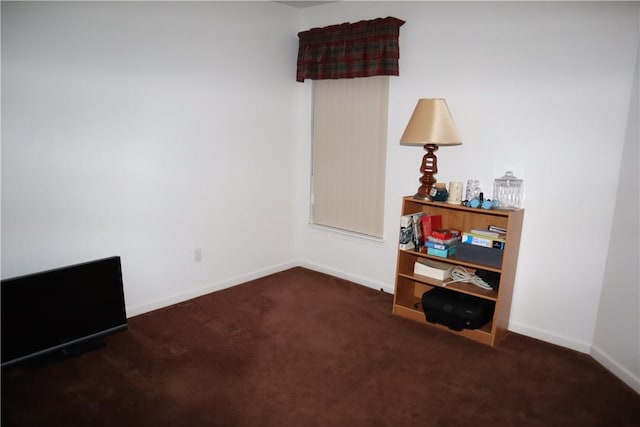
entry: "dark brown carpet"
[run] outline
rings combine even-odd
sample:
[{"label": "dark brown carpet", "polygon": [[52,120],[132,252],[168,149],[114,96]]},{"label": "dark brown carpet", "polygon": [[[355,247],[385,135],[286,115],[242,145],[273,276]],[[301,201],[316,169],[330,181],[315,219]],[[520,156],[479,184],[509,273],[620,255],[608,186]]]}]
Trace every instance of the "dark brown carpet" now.
[{"label": "dark brown carpet", "polygon": [[393,296],[303,268],[296,268],[129,319],[129,330],[109,337],[105,348],[41,367],[16,366],[2,371],[2,426],[265,426],[515,426],[640,426],[640,396],[586,355],[511,333],[496,349],[390,315]]}]

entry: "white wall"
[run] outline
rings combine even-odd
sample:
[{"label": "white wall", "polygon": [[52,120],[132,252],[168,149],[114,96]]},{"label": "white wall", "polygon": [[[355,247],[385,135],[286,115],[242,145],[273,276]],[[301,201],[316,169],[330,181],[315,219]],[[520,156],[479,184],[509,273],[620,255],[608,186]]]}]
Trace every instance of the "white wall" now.
[{"label": "white wall", "polygon": [[640,111],[639,101],[640,55],[636,63],[633,91],[629,109],[627,133],[624,146],[608,255],[605,272],[592,351],[593,356],[640,393],[640,223],[640,175],[638,166],[640,159],[639,145],[640,137],[639,123]]},{"label": "white wall", "polygon": [[[585,352],[591,348],[608,250],[638,42],[638,3],[548,2],[341,2],[304,10],[301,29],[392,15],[407,22],[400,29],[400,76],[391,78],[387,170],[386,213],[384,242],[378,243],[333,234],[302,224],[303,258],[313,267],[378,288],[393,289],[401,197],[416,192],[422,151],[413,147],[401,147],[398,142],[418,97],[446,97],[464,142],[462,146],[440,148],[438,180],[445,182],[478,178],[484,191],[491,191],[493,180],[509,169],[525,181],[525,218],[510,326],[511,330]],[[300,162],[306,162],[309,154],[304,152]],[[629,242],[620,241],[622,252]],[[301,180],[308,175],[308,170],[302,170]],[[312,84],[306,83],[308,96]]]},{"label": "white wall", "polygon": [[[64,2],[2,3],[2,278],[112,255],[122,256],[128,315],[138,313],[285,268],[296,258],[296,245],[290,224],[294,221],[296,159],[292,124],[296,119],[294,106],[298,88],[295,84],[297,10],[273,3]],[[201,248],[202,262],[195,262],[195,248]]]}]

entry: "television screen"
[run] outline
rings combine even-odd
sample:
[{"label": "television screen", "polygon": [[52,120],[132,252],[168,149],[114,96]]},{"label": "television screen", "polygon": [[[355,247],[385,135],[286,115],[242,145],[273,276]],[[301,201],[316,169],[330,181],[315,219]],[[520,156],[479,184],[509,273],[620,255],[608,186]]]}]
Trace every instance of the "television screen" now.
[{"label": "television screen", "polygon": [[1,285],[1,365],[6,366],[28,359],[58,351],[65,351],[100,338],[108,334],[127,328],[120,257],[117,256],[60,268],[2,280]]}]

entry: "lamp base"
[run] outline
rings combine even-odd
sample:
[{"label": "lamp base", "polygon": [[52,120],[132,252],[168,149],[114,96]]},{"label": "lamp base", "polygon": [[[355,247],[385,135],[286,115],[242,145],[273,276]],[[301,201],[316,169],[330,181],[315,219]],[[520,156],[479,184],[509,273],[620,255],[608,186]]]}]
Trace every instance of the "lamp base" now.
[{"label": "lamp base", "polygon": [[435,152],[439,147],[435,144],[425,144],[424,148],[427,152],[423,158],[420,170],[423,174],[420,180],[421,184],[414,198],[421,200],[431,200],[429,196],[431,190],[433,186],[437,181],[434,175],[437,173],[437,159]]}]

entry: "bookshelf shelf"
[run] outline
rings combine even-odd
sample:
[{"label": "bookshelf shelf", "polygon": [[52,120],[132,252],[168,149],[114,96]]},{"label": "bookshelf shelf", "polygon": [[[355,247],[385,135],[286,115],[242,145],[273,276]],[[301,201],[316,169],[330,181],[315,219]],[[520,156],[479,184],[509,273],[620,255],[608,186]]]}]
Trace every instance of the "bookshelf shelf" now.
[{"label": "bookshelf shelf", "polygon": [[[506,241],[501,260],[498,266],[458,259],[454,256],[449,258],[437,257],[413,250],[398,249],[396,279],[393,307],[393,314],[462,336],[492,346],[497,345],[507,332],[524,214],[524,210],[501,210],[497,209],[487,210],[470,208],[438,202],[422,201],[408,196],[403,198],[401,215],[409,215],[422,212],[432,215],[442,215],[442,228],[450,228],[466,231],[473,229],[486,229],[490,224],[507,228]],[[493,319],[479,329],[464,329],[460,331],[454,331],[445,326],[427,322],[421,304],[421,298],[423,293],[435,287],[442,287],[457,292],[493,301],[495,305]],[[469,283],[442,281],[413,273],[414,263],[421,258],[431,259],[454,266],[461,266],[471,273],[479,269],[500,273],[500,280],[498,290],[486,290]]]}]

